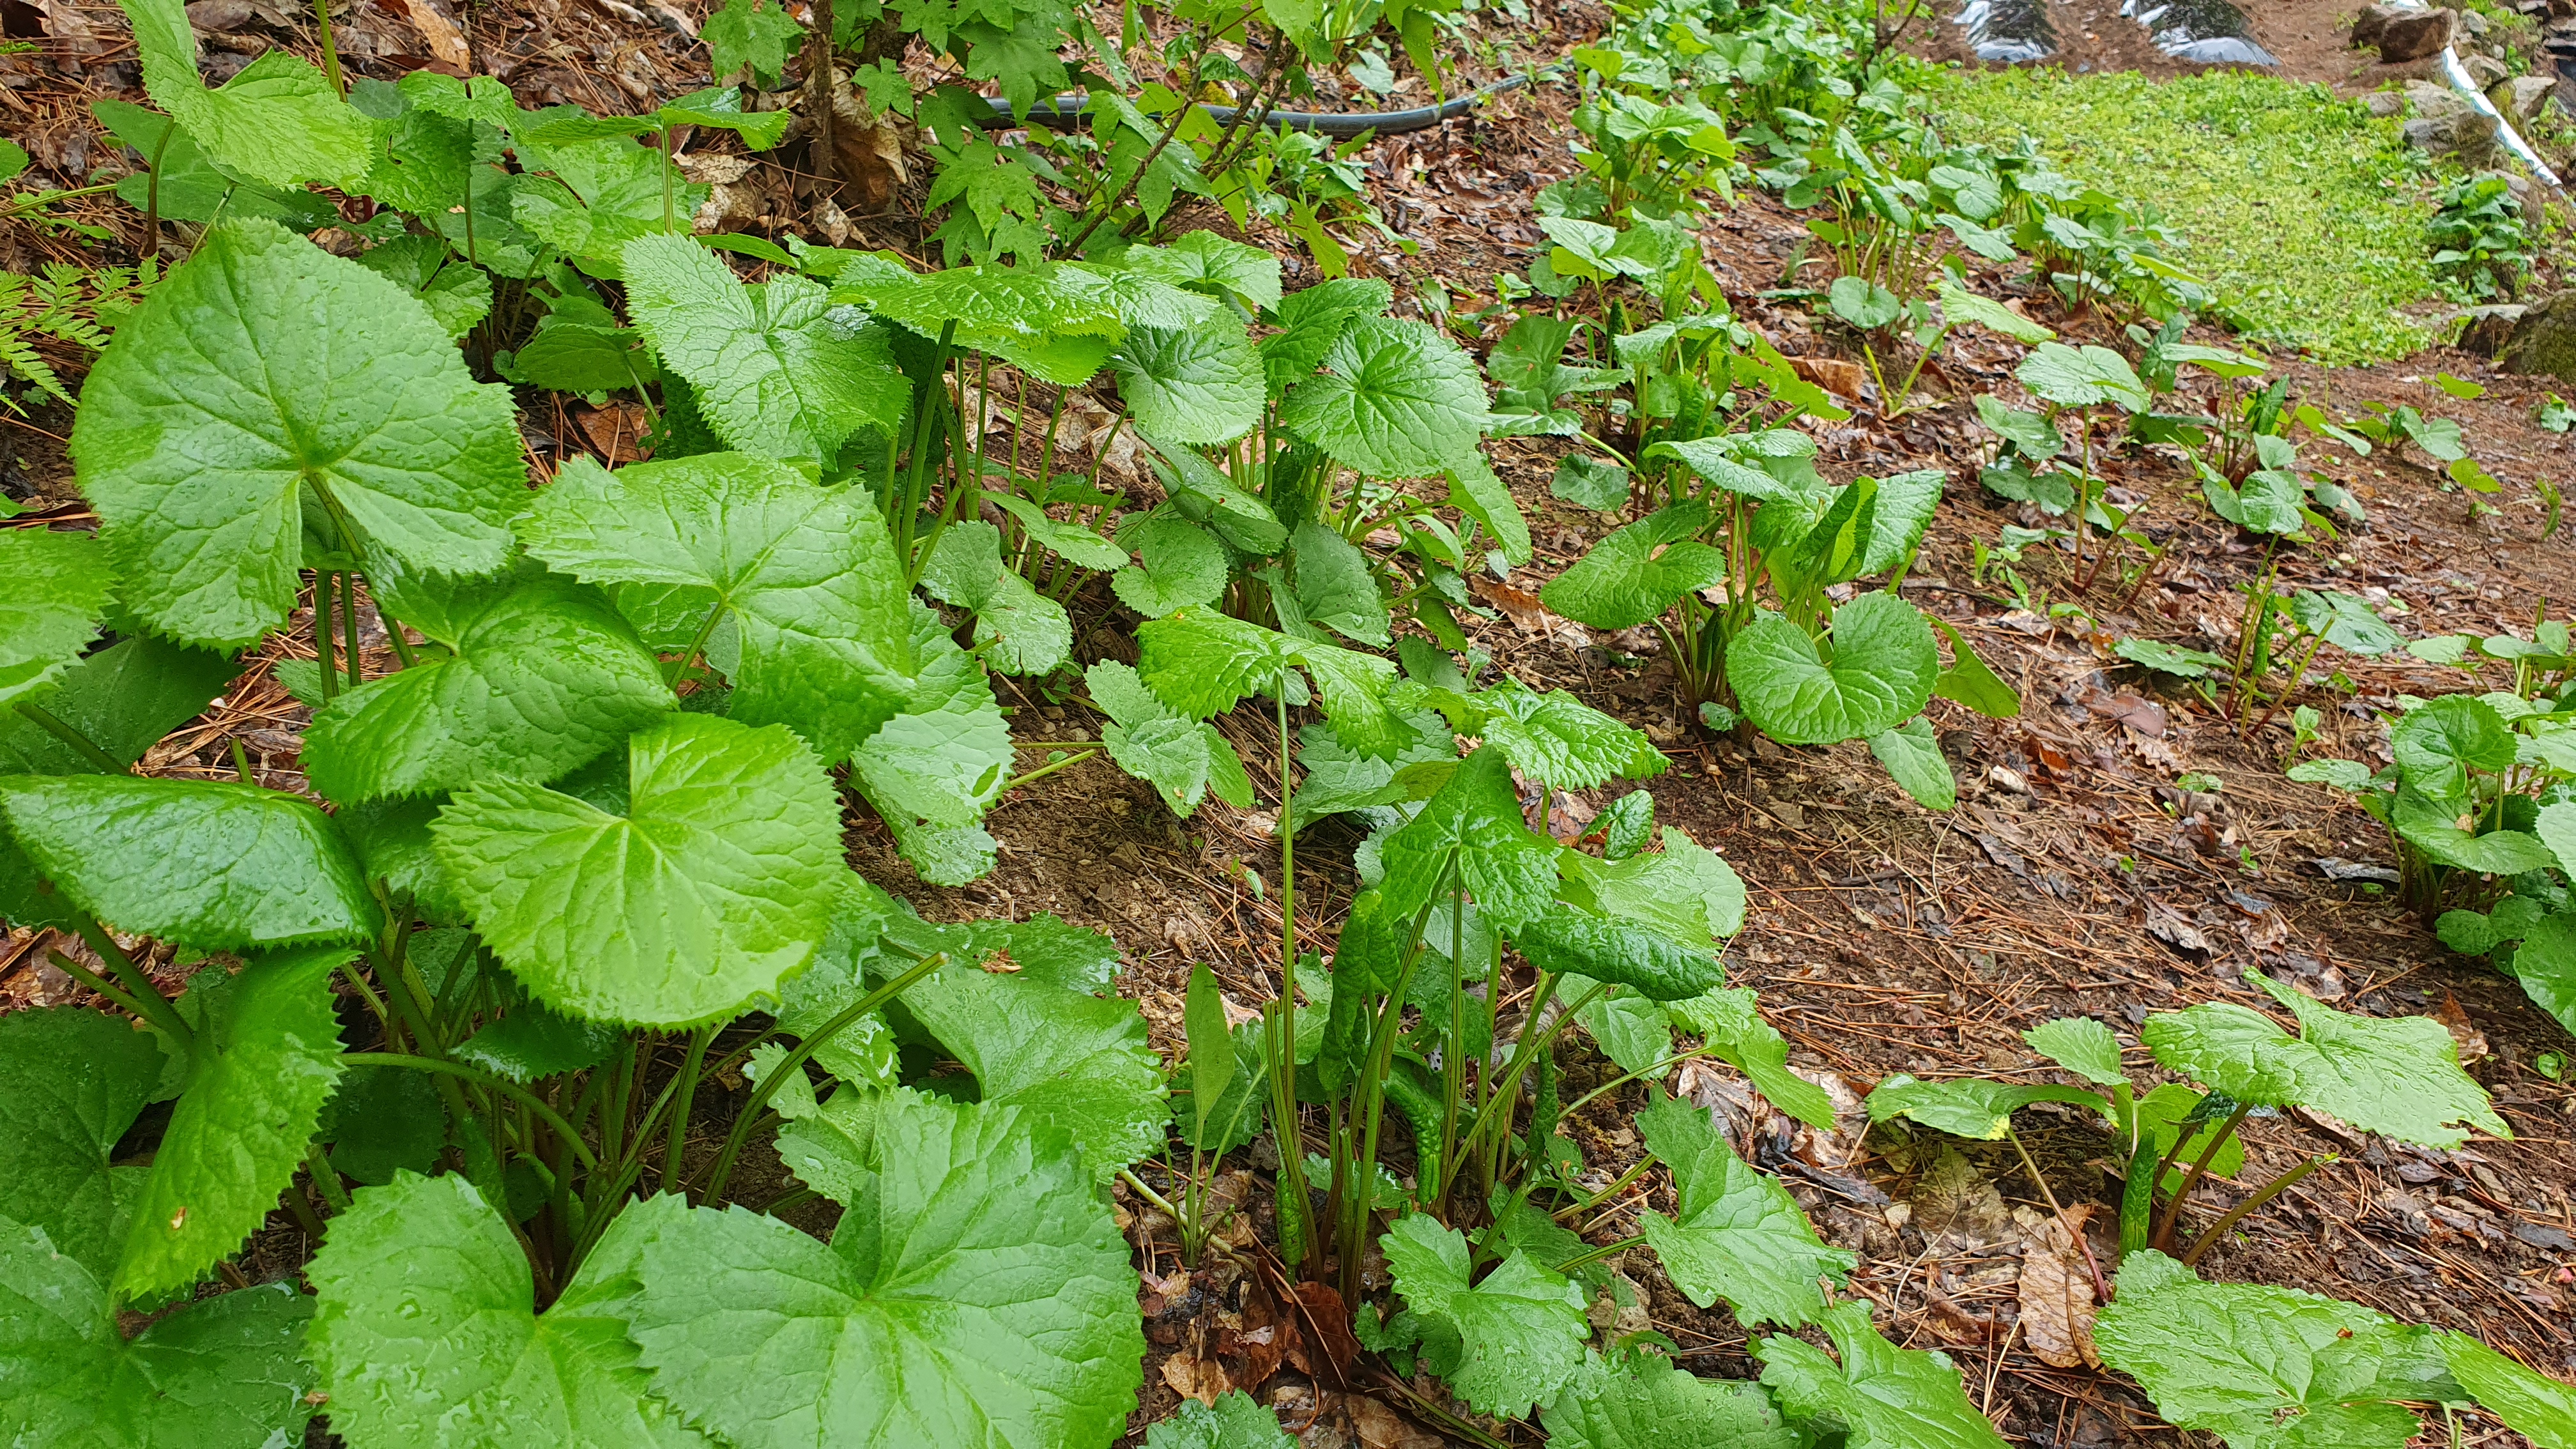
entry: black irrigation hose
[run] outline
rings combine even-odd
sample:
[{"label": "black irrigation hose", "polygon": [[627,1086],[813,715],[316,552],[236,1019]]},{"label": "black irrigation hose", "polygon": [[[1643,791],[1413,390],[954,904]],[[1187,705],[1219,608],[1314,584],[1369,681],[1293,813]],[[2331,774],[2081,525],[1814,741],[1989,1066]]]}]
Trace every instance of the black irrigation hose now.
[{"label": "black irrigation hose", "polygon": [[[1308,131],[1343,140],[1370,134],[1382,136],[1424,130],[1465,115],[1478,100],[1530,84],[1534,72],[1511,76],[1440,105],[1393,112],[1341,113],[1270,111],[1263,116],[1263,124],[1287,130]],[[1025,119],[1016,118],[1006,98],[987,98],[988,113],[977,120],[988,129],[1005,130],[1036,126],[1064,132],[1078,129],[1089,122],[1090,96],[1068,92],[1033,105]],[[1198,108],[1220,127],[1232,122],[1239,108],[1203,103]]]}]

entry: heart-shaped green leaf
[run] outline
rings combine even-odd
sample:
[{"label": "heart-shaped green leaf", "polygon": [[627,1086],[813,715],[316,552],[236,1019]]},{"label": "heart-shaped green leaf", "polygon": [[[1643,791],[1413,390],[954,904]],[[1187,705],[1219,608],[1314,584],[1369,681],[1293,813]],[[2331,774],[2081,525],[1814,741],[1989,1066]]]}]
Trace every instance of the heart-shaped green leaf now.
[{"label": "heart-shaped green leaf", "polygon": [[1919,611],[1890,592],[1873,592],[1838,606],[1833,613],[1829,661],[1808,633],[1782,618],[1759,620],[1729,643],[1726,674],[1747,714],[1769,737],[1788,744],[1823,744],[1880,734],[1919,712],[1930,697],[1940,666],[1932,631]]}]

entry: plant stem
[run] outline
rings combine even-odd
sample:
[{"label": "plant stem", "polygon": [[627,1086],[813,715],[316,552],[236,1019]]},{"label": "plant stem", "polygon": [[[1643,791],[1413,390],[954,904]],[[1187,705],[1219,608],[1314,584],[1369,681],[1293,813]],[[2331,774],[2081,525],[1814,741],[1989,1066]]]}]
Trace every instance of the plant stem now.
[{"label": "plant stem", "polygon": [[1100,747],[1093,747],[1013,778],[1004,785],[1002,793],[1006,794],[1010,791],[1032,783],[1084,761],[1100,752]]},{"label": "plant stem", "polygon": [[193,1033],[153,982],[112,939],[98,922],[85,916],[76,923],[75,931],[109,967],[126,990],[143,1009],[142,1014],[184,1048],[192,1044]]},{"label": "plant stem", "polygon": [[345,98],[347,89],[342,72],[329,10],[329,0],[312,0],[317,25],[325,75],[335,95]]},{"label": "plant stem", "polygon": [[1165,1198],[1136,1177],[1131,1169],[1121,1167],[1117,1172],[1117,1176],[1151,1205],[1169,1215],[1176,1225],[1184,1221],[1182,1213]]},{"label": "plant stem", "polygon": [[717,1029],[713,1023],[693,1031],[681,1071],[675,1080],[676,1092],[663,1164],[662,1180],[667,1191],[683,1183],[687,1126],[695,1089],[708,1047]]},{"label": "plant stem", "polygon": [[525,1088],[483,1070],[460,1063],[411,1054],[366,1052],[344,1054],[342,1059],[345,1065],[367,1065],[404,1068],[457,1078],[512,1099],[561,1136],[584,1166],[595,1169],[599,1160],[575,1130],[553,1108]]},{"label": "plant stem", "polygon": [[[826,1022],[780,1060],[775,1069],[765,1073],[753,1093],[740,1110],[725,1145],[713,1167],[702,1197],[720,1203],[736,1158],[749,1137],[754,1122],[783,1081],[842,1030],[894,998],[945,964],[949,958],[945,952],[933,952],[916,957],[914,964]],[[884,944],[898,953],[908,953],[900,944],[888,939]]]},{"label": "plant stem", "polygon": [[726,610],[726,605],[720,601],[712,606],[687,648],[670,667],[665,679],[666,686],[674,688],[685,679],[693,663],[699,656]]},{"label": "plant stem", "polygon": [[2201,1234],[2181,1256],[2180,1261],[2186,1266],[2195,1265],[2232,1227],[2246,1216],[2319,1168],[2339,1160],[2335,1155],[2329,1154],[2312,1157],[2285,1173],[2226,1213]]},{"label": "plant stem", "polygon": [[1613,1198],[1639,1178],[1659,1160],[1652,1152],[1648,1152],[1616,1179],[1592,1196],[1552,1214],[1557,1222],[1581,1216]]},{"label": "plant stem", "polygon": [[82,732],[37,704],[20,700],[14,707],[20,715],[35,724],[107,774],[126,774],[128,770]]},{"label": "plant stem", "polygon": [[360,649],[357,595],[358,574],[344,571],[340,577],[343,638],[345,643],[344,661],[350,688],[354,690],[363,684],[363,663]]},{"label": "plant stem", "polygon": [[1606,1245],[1596,1246],[1556,1266],[1555,1271],[1561,1274],[1570,1274],[1573,1270],[1610,1257],[1646,1242],[1644,1236],[1634,1236]]},{"label": "plant stem", "polygon": [[2161,1251],[2168,1249],[2186,1200],[2224,1144],[2236,1131],[2251,1110],[2250,1104],[2239,1105],[2212,1135],[2208,1144],[2186,1173],[2157,1222],[2151,1241]]},{"label": "plant stem", "polygon": [[322,700],[326,704],[336,697],[337,689],[335,654],[331,620],[332,594],[331,571],[316,571],[313,589],[313,630],[316,643]]},{"label": "plant stem", "polygon": [[310,1178],[335,1216],[345,1212],[351,1207],[351,1197],[342,1183],[338,1172],[330,1163],[326,1152],[317,1144],[306,1156],[305,1165]]},{"label": "plant stem", "polygon": [[163,134],[155,146],[149,165],[147,180],[146,235],[142,255],[144,259],[157,259],[161,166],[172,137],[179,128],[175,120],[166,120]]},{"label": "plant stem", "polygon": [[86,966],[57,948],[49,948],[49,954],[57,966],[84,987],[134,1016],[148,1021],[152,1019],[139,1002],[120,988],[89,970]]}]

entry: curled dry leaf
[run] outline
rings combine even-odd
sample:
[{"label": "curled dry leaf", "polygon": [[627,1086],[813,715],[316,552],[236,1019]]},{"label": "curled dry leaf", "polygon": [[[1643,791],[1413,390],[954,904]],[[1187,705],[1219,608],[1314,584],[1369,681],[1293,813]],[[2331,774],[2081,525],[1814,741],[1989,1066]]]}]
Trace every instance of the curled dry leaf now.
[{"label": "curled dry leaf", "polygon": [[1204,1358],[1185,1351],[1167,1358],[1162,1365],[1162,1375],[1167,1385],[1183,1397],[1196,1399],[1210,1405],[1233,1386],[1224,1368],[1214,1358]]},{"label": "curled dry leaf", "polygon": [[2059,1368],[2100,1365],[2091,1332],[2097,1308],[2089,1269],[2068,1225],[2079,1233],[2095,1208],[2090,1203],[2068,1208],[2063,1221],[2053,1215],[2032,1215],[2035,1220],[2025,1225],[2022,1268],[2018,1290],[2021,1329],[2033,1352],[2044,1362]]},{"label": "curled dry leaf", "polygon": [[2430,1014],[2449,1031],[2455,1042],[2460,1063],[2465,1067],[2485,1058],[2491,1053],[2488,1041],[2470,1019],[2455,994],[2446,991],[2440,1005]]},{"label": "curled dry leaf", "polygon": [[1439,1436],[1421,1429],[1376,1400],[1354,1395],[1344,1401],[1360,1443],[1367,1449],[1442,1449],[1447,1442]]},{"label": "curled dry leaf", "polygon": [[1516,627],[1537,630],[1546,629],[1549,615],[1538,596],[1478,574],[1469,581],[1470,590],[1474,595],[1502,611]]}]

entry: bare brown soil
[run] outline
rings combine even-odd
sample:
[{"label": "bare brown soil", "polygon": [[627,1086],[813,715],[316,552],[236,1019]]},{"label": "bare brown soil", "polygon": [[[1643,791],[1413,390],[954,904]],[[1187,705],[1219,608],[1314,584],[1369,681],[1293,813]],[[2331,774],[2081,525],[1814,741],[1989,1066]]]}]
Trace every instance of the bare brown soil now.
[{"label": "bare brown soil", "polygon": [[[2323,84],[2349,96],[2433,75],[2433,61],[2422,60],[2391,65],[2381,63],[2375,50],[2350,48],[2349,35],[2359,5],[2353,0],[2240,0],[2254,40],[2279,63],[2263,70],[2289,79]],[[2155,9],[2155,0],[2055,0],[2044,7],[2058,46],[2053,55],[2038,63],[2061,67],[2073,74],[2131,71],[2158,78],[2192,74],[2219,67],[2175,59],[2152,43],[2148,30],[2123,9]],[[1978,63],[1955,19],[1956,5],[1933,4],[1929,20],[1915,22],[1918,52],[1932,59]]]}]

